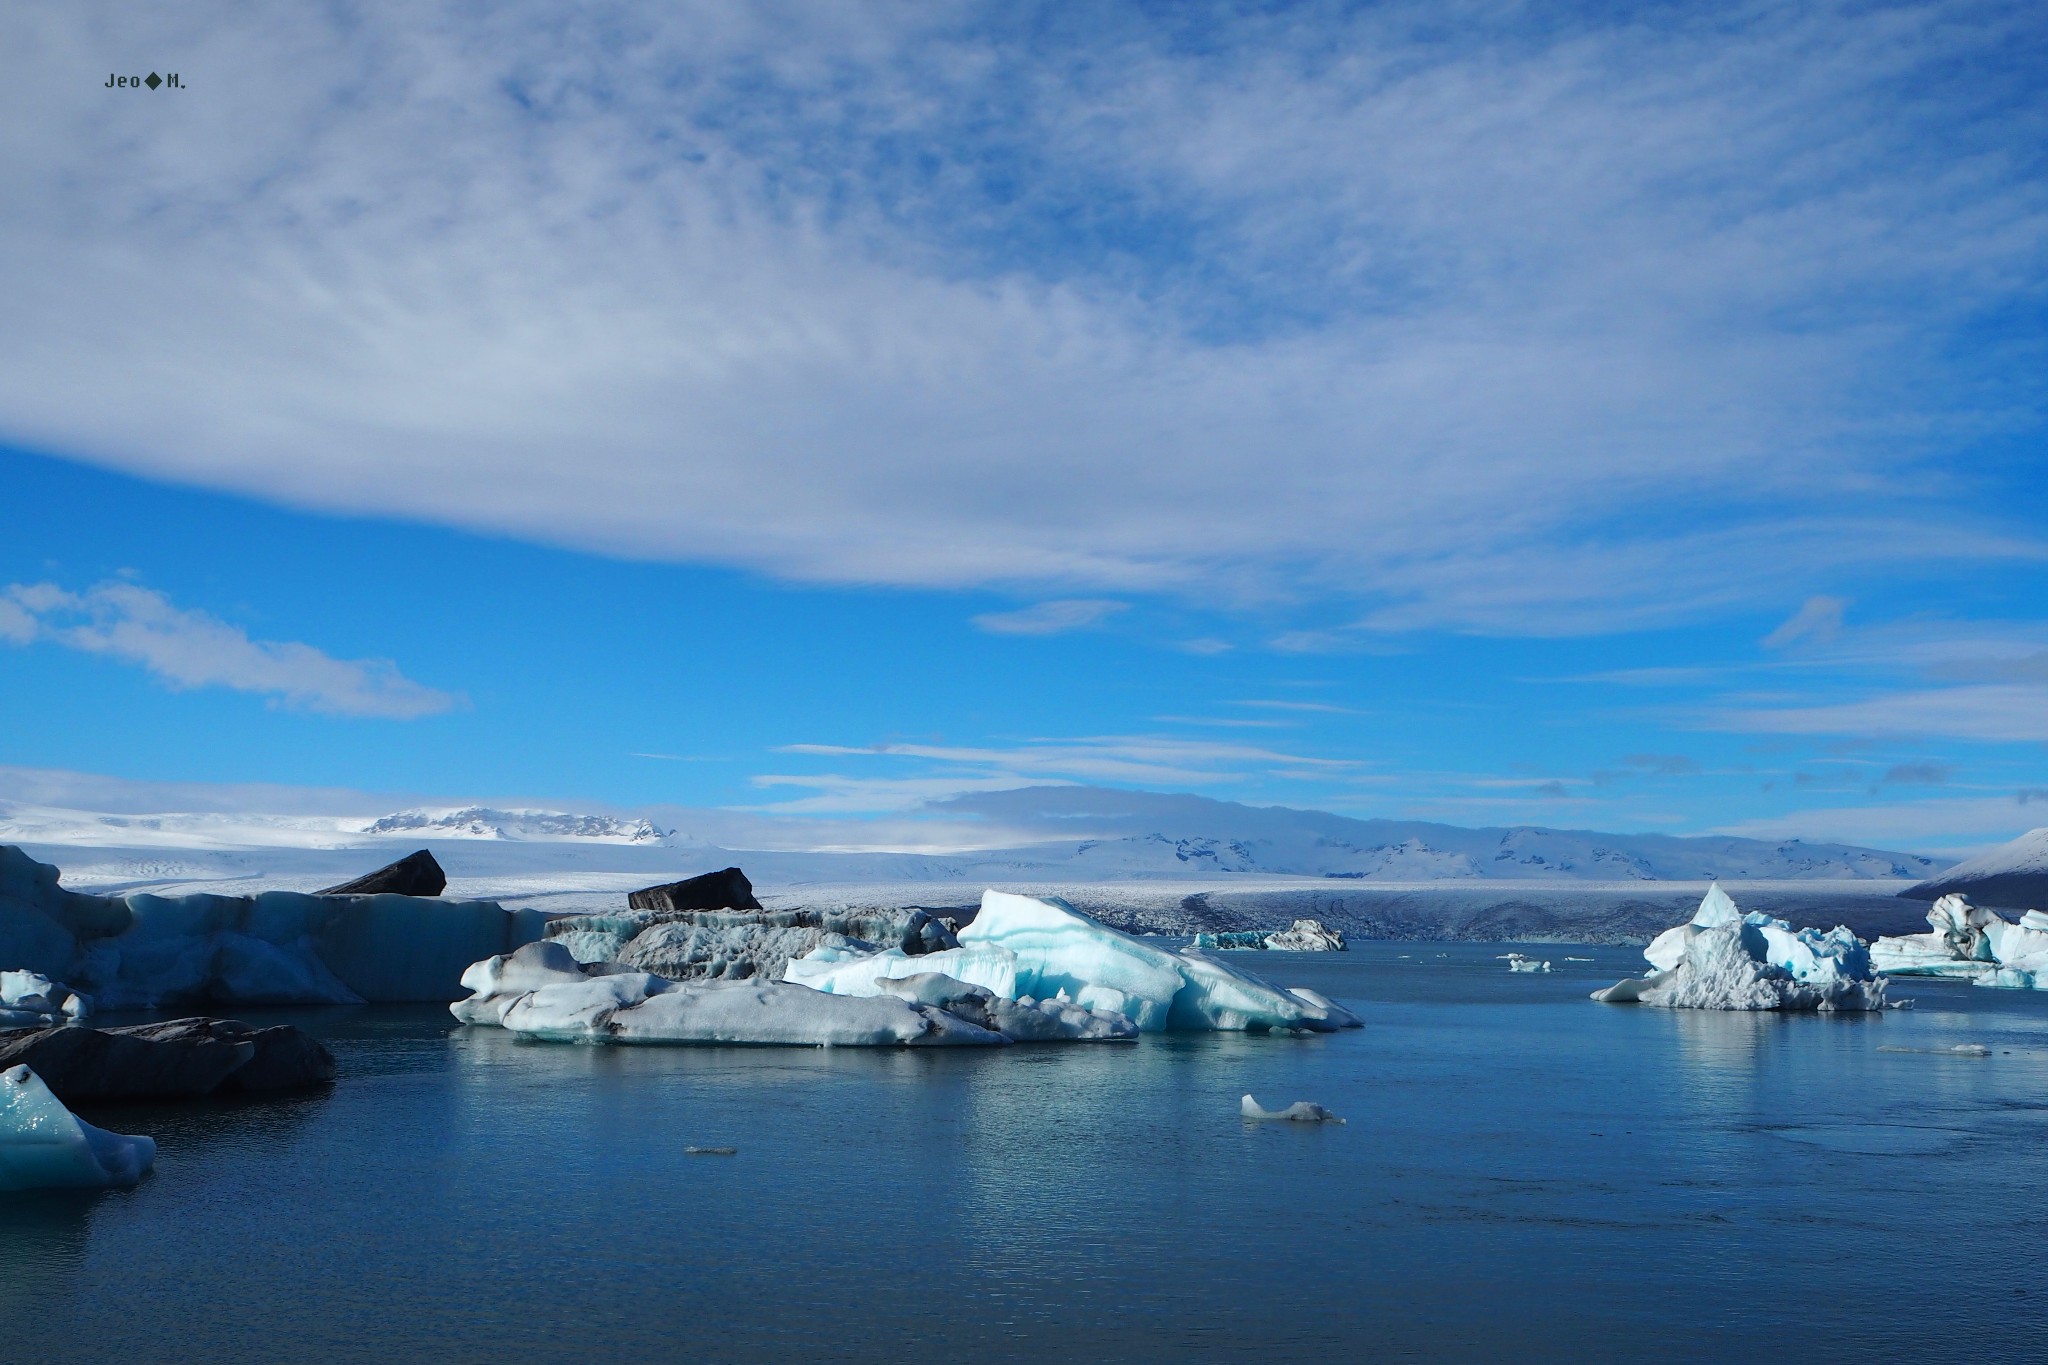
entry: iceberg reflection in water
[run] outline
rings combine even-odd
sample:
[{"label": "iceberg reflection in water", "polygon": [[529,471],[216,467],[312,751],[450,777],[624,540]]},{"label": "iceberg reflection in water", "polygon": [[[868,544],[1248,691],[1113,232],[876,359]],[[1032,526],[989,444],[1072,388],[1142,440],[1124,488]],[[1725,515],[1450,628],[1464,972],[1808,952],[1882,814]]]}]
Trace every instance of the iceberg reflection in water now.
[{"label": "iceberg reflection in water", "polygon": [[[695,1358],[1243,1360],[1269,1358],[1577,1361],[1653,1340],[1660,1362],[1779,1357],[1790,1329],[1822,1359],[2005,1360],[2048,1355],[2048,1324],[2016,1295],[1994,1331],[1959,1332],[1951,1315],[1882,1312],[1904,1284],[2025,1282],[2048,1211],[2048,1170],[2023,1156],[2048,1140],[2048,995],[1901,980],[1913,1010],[1830,1015],[1593,1008],[1584,996],[1641,961],[1636,949],[1518,949],[1551,957],[1553,973],[1510,976],[1490,943],[1429,948],[1354,941],[1349,951],[1260,964],[1363,1014],[1366,1028],[1304,1037],[1165,1033],[1111,1046],[875,1050],[561,1047],[456,1024],[440,1007],[366,1009],[307,1020],[337,1053],[341,1083],[276,1124],[269,1103],[135,1122],[159,1138],[158,1172],[132,1191],[0,1209],[0,1306],[28,1313],[67,1363],[183,1358],[242,1363],[468,1358],[515,1332],[522,1361]],[[1245,1123],[1238,1106],[1247,1091],[1274,1103],[1312,1097],[1349,1124]],[[1672,1304],[1705,1302],[1711,1331],[1670,1332]],[[9,1256],[17,1232],[51,1256]]]}]

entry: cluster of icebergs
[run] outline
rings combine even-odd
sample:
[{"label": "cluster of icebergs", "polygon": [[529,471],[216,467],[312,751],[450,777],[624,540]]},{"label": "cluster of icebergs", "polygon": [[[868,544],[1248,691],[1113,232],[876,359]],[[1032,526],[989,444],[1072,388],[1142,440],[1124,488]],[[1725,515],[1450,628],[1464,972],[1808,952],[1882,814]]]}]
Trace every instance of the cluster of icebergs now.
[{"label": "cluster of icebergs", "polygon": [[1660,934],[1644,952],[1654,971],[1593,993],[1593,1000],[1669,1007],[1729,1010],[1877,1010],[1885,1007],[1884,982],[1875,975],[1870,948],[1841,925],[1824,933],[1810,928],[1794,930],[1788,923],[1755,911],[1745,916],[1715,883],[1690,921]]},{"label": "cluster of icebergs", "polygon": [[741,1043],[876,1046],[998,1045],[1011,1042],[1121,1040],[1164,1029],[1328,1031],[1358,1025],[1356,1018],[1312,990],[1276,988],[1193,949],[1171,952],[1105,927],[1063,903],[990,890],[953,947],[916,954],[837,936],[785,964],[782,979],[673,979],[616,962],[584,962],[560,939],[548,939],[474,964],[461,978],[473,995],[450,1006],[457,1018],[551,1040],[663,1043]]},{"label": "cluster of icebergs", "polygon": [[1948,894],[1938,899],[1927,914],[1931,930],[1926,934],[1879,938],[1869,950],[1876,970],[1887,975],[1965,979],[1979,985],[2023,989],[2048,989],[2048,913],[2029,909],[2016,924],[1987,908],[1971,906],[1962,894]]},{"label": "cluster of icebergs", "polygon": [[0,970],[0,1029],[35,1028],[59,1025],[88,1017],[91,1009],[91,998],[36,972],[21,970]]}]

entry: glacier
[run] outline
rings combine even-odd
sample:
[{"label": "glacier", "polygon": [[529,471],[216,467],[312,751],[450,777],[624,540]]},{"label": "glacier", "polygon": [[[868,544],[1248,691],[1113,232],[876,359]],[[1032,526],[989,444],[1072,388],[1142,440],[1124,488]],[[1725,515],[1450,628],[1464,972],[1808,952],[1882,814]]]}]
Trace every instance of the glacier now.
[{"label": "glacier", "polygon": [[36,1073],[25,1065],[0,1071],[0,1192],[60,1188],[100,1188],[134,1186],[151,1167],[155,1157],[155,1141],[145,1136],[127,1136],[99,1129],[80,1120],[54,1096]]},{"label": "glacier", "polygon": [[1883,975],[1965,979],[1977,985],[2018,989],[2048,989],[2048,913],[2028,909],[2015,924],[1989,908],[1970,905],[1964,894],[1952,893],[1938,898],[1927,914],[1930,933],[1879,938],[1870,948],[1873,965]]},{"label": "glacier", "polygon": [[1875,975],[1869,948],[1846,928],[1794,930],[1788,923],[1757,912],[1744,915],[1717,884],[1711,884],[1692,920],[1659,934],[1643,952],[1653,971],[1593,993],[1591,999],[1608,1003],[1640,1003],[1663,1007],[1732,1010],[1877,1010],[1885,1007],[1884,982]]},{"label": "glacier", "polygon": [[1182,1030],[1269,1031],[1275,1029],[1324,1031],[1357,1025],[1355,1017],[1320,1002],[1320,998],[1279,989],[1192,948],[1176,952],[1151,945],[1095,922],[1061,900],[1023,896],[991,889],[984,891],[976,917],[957,932],[960,947],[911,958],[896,950],[863,956],[845,948],[825,948],[789,964],[785,978],[834,993],[868,995],[882,989],[878,981],[937,971],[1006,999],[1067,1002],[1088,1010],[1123,1016],[1141,1031]]},{"label": "glacier", "polygon": [[90,1015],[91,998],[36,972],[0,970],[0,1029],[37,1028],[74,1022]]},{"label": "glacier", "polygon": [[539,938],[549,917],[537,910],[508,910],[491,901],[456,901],[391,894],[355,896],[272,891],[243,896],[211,894],[99,896],[67,890],[58,884],[59,871],[11,846],[0,846],[0,965],[68,982],[74,994],[87,994],[100,1009],[154,1008],[166,1004],[337,1004],[447,1001],[460,993],[454,986],[466,964]]}]

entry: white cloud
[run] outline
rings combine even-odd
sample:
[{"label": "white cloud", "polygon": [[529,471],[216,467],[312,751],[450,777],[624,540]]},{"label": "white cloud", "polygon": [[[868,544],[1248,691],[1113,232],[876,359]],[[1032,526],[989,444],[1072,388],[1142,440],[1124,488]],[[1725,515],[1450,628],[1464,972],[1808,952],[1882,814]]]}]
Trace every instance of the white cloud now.
[{"label": "white cloud", "polygon": [[1780,649],[1804,641],[1827,642],[1839,636],[1844,628],[1844,614],[1848,604],[1847,599],[1825,596],[1815,596],[1806,600],[1799,610],[1765,637],[1761,642],[1765,648]]},{"label": "white cloud", "polygon": [[[1128,14],[1063,47],[1060,26],[989,32],[967,7],[597,9],[570,26],[548,5],[457,8],[101,4],[10,9],[0,39],[23,59],[0,90],[1,438],[115,467],[335,511],[409,516],[611,553],[735,564],[801,580],[1247,597],[1292,590],[1364,599],[1372,628],[1559,633],[1693,617],[1834,570],[2040,553],[2031,532],[2001,539],[1949,496],[1938,463],[1952,434],[2012,426],[2041,391],[2023,359],[1953,341],[1980,311],[2038,283],[2048,213],[2025,154],[2042,136],[2040,93],[2001,56],[2031,32],[2028,8],[1974,3],[1763,9],[1711,24],[1583,21],[1524,28],[1511,9],[1442,20],[1435,5],[1218,20],[1197,46]],[[138,61],[199,73],[177,94],[117,99],[77,74]]]},{"label": "white cloud", "polygon": [[79,595],[47,583],[0,588],[0,637],[22,646],[39,640],[140,665],[176,689],[221,687],[268,696],[288,707],[335,715],[408,719],[445,712],[458,703],[458,698],[407,679],[389,660],[338,660],[304,643],[253,640],[241,629],[201,611],[179,608],[159,592],[128,583],[109,582]]},{"label": "white cloud", "polygon": [[1127,608],[1127,604],[1118,601],[1101,599],[1069,599],[1043,602],[1030,607],[1010,612],[981,614],[972,618],[974,624],[983,631],[996,634],[1039,636],[1054,635],[1095,626]]},{"label": "white cloud", "polygon": [[2013,685],[1986,685],[1902,691],[1838,704],[1807,706],[1732,708],[1717,712],[1708,722],[1716,728],[1756,733],[1869,736],[1935,736],[1986,742],[2048,742],[2048,688]]}]

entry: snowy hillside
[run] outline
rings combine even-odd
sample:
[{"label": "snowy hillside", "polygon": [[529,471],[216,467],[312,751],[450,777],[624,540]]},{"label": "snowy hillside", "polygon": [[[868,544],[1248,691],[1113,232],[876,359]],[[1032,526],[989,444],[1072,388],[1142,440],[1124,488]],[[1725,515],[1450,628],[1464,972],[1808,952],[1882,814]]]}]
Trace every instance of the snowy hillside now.
[{"label": "snowy hillside", "polygon": [[2011,909],[2048,908],[2048,826],[2030,832],[1969,859],[1946,872],[1899,893],[1908,898],[1931,901],[1951,893],[1965,894],[1974,904]]}]

